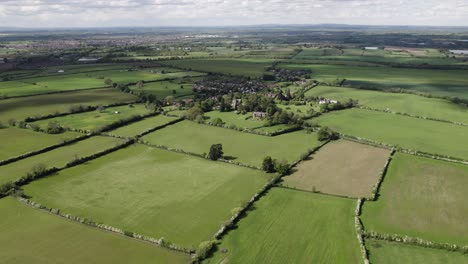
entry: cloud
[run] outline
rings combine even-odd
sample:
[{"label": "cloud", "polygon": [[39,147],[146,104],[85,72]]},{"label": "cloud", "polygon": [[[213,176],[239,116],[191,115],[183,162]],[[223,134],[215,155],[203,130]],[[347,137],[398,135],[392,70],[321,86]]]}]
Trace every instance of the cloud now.
[{"label": "cloud", "polygon": [[395,1],[377,0],[225,0],[112,0],[108,1],[94,0],[0,0],[0,25],[5,26],[49,27],[98,26],[159,26],[166,25],[182,26],[186,25],[195,26],[210,26],[281,23],[286,24],[307,24],[330,23],[404,25],[459,25],[468,26],[468,0],[446,0],[442,1],[430,0]]}]

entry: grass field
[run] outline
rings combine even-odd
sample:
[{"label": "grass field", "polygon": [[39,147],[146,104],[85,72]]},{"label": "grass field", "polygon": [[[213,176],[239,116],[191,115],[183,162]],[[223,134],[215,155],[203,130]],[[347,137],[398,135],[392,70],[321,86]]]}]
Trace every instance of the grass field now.
[{"label": "grass field", "polygon": [[234,112],[226,112],[212,111],[204,114],[204,116],[209,118],[205,121],[212,122],[217,118],[220,118],[226,125],[233,126],[240,128],[249,129],[262,132],[271,133],[276,132],[290,128],[292,126],[285,124],[280,124],[272,126],[264,126],[266,120],[261,120],[252,118],[252,113],[248,113],[244,115],[242,114],[237,114]]},{"label": "grass field", "polygon": [[160,62],[162,63],[171,66],[194,70],[196,71],[220,73],[228,75],[256,77],[256,78],[261,77],[265,71],[265,67],[266,68],[272,65],[273,60],[243,59],[190,59],[186,60],[173,60]]},{"label": "grass field", "polygon": [[264,172],[218,162],[214,162],[194,157],[139,145],[134,145],[79,166],[62,171],[58,175],[38,180],[25,187],[25,191],[34,200],[54,208],[59,208],[63,211],[127,230],[158,238],[163,237],[167,240],[186,247],[197,247],[200,242],[210,239],[225,221],[231,217],[231,210],[240,206],[246,201],[267,182],[268,177]]},{"label": "grass field", "polygon": [[[176,69],[173,69],[172,72],[165,68],[160,69],[156,68],[153,70],[148,69],[142,70],[129,71],[125,70],[116,70],[100,72],[93,73],[89,74],[90,77],[103,79],[101,80],[110,79],[114,82],[124,84],[137,82],[141,80],[148,81],[156,81],[166,79],[187,77],[204,75],[203,73],[188,71],[180,71]],[[161,73],[162,70],[166,71],[168,73]]]},{"label": "grass field", "polygon": [[239,162],[256,166],[260,166],[264,157],[269,156],[281,160],[285,159],[289,162],[297,161],[304,152],[319,145],[316,134],[314,133],[308,134],[303,131],[294,132],[271,137],[240,132],[228,129],[198,124],[190,121],[184,121],[176,124],[150,134],[142,138],[144,140],[154,144],[162,145],[187,151],[200,154],[208,153],[211,145],[221,143],[223,146],[224,155],[230,157]]},{"label": "grass field", "polygon": [[145,83],[142,88],[138,88],[135,86],[131,86],[132,90],[138,91],[142,91],[146,93],[155,95],[158,98],[162,100],[168,96],[180,97],[184,96],[188,96],[193,94],[192,85],[190,82],[168,81],[161,81],[158,82]]},{"label": "grass field", "polygon": [[398,243],[394,243],[375,240],[366,241],[366,246],[369,250],[371,263],[386,264],[400,263],[423,264],[455,264],[468,263],[468,256],[457,252],[451,252],[444,250],[426,248]]},{"label": "grass field", "polygon": [[468,195],[466,191],[468,187],[468,166],[412,156],[404,154],[396,154],[391,164],[382,186],[379,199],[375,202],[368,202],[364,203],[362,218],[366,230],[371,230],[383,233],[407,235],[437,242],[468,245],[468,227],[465,222],[468,217],[468,206],[466,202]]},{"label": "grass field", "polygon": [[126,137],[133,137],[138,135],[148,130],[168,123],[176,119],[177,118],[161,115],[157,115],[159,116],[150,117],[138,122],[127,125],[116,129],[109,132],[110,134],[115,135]]},{"label": "grass field", "polygon": [[468,127],[461,126],[435,121],[421,119],[397,115],[361,109],[349,109],[351,110],[340,111],[329,113],[313,119],[311,122],[317,123],[323,126],[327,126],[339,132],[389,144],[398,145],[404,148],[417,150],[441,155],[448,155],[461,158],[468,159],[468,149],[465,143],[468,132]]},{"label": "grass field", "polygon": [[137,97],[129,94],[120,92],[112,88],[106,88],[102,89],[95,89],[72,92],[24,97],[0,100],[0,121],[5,122],[12,118],[18,120],[23,120],[28,117],[42,116],[50,114],[68,112],[71,107],[80,105],[85,106],[89,106],[106,105],[116,103],[123,103],[137,101]]},{"label": "grass field", "polygon": [[379,89],[400,88],[442,96],[458,97],[468,99],[467,86],[466,71],[462,70],[443,70],[421,69],[410,69],[382,67],[361,67],[341,65],[311,64],[287,64],[281,66],[288,69],[310,69],[312,72],[312,78],[320,81],[331,82],[338,78],[346,80],[344,84],[359,88],[361,87]]},{"label": "grass field", "polygon": [[[206,261],[206,263],[336,263],[362,263],[358,242],[356,238],[353,219],[355,200],[338,198],[279,188],[273,188],[266,196],[261,198],[255,205],[255,209],[238,223],[238,228],[229,232],[223,239],[214,256]],[[221,250],[228,250],[223,254]]]},{"label": "grass field", "polygon": [[131,263],[154,263],[156,258],[160,263],[189,263],[189,256],[166,250],[153,245],[85,226],[81,224],[71,222],[53,215],[29,207],[13,198],[8,197],[0,200],[0,231],[2,235],[0,239],[0,259],[5,263],[33,263],[37,264],[56,263]]},{"label": "grass field", "polygon": [[33,167],[40,164],[44,165],[48,168],[55,167],[62,167],[77,157],[84,157],[112,147],[117,144],[123,142],[123,140],[110,137],[96,136],[73,144],[58,148],[42,154],[33,156],[19,161],[2,166],[0,166],[0,185],[10,181],[14,181],[24,176],[31,171]]},{"label": "grass field", "polygon": [[145,106],[141,104],[136,104],[131,107],[127,105],[120,106],[107,108],[102,112],[98,110],[59,117],[41,120],[33,123],[38,125],[42,128],[46,128],[49,122],[58,122],[62,127],[80,129],[92,131],[97,130],[103,126],[107,125],[122,119],[128,118],[135,115],[141,115],[150,113],[149,109],[145,108]]},{"label": "grass field", "polygon": [[306,96],[323,97],[336,100],[345,101],[351,98],[360,100],[358,104],[376,109],[389,110],[395,112],[406,113],[412,115],[432,118],[468,124],[468,108],[442,99],[430,98],[415,95],[399,93],[388,93],[376,91],[348,88],[324,86],[319,86],[310,90],[305,94]]},{"label": "grass field", "polygon": [[0,129],[0,160],[4,160],[30,152],[39,150],[49,146],[54,145],[61,143],[65,140],[72,139],[81,135],[82,134],[71,132],[66,132],[61,134],[53,135],[37,132],[27,129],[22,129],[14,127]]},{"label": "grass field", "polygon": [[283,185],[309,191],[316,191],[331,194],[353,197],[370,197],[373,187],[377,182],[380,175],[389,156],[389,150],[377,148],[349,141],[342,140],[329,143],[322,148],[308,160],[301,163],[294,169],[298,170],[291,175],[284,178]]}]

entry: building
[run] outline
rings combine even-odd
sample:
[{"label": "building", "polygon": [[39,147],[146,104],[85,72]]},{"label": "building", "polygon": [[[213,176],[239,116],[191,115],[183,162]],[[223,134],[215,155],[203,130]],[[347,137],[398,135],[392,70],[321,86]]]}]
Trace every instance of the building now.
[{"label": "building", "polygon": [[253,118],[258,119],[263,119],[268,117],[268,114],[265,112],[253,112]]},{"label": "building", "polygon": [[329,99],[325,98],[323,99],[321,99],[319,100],[319,104],[335,104],[339,102],[339,101]]}]

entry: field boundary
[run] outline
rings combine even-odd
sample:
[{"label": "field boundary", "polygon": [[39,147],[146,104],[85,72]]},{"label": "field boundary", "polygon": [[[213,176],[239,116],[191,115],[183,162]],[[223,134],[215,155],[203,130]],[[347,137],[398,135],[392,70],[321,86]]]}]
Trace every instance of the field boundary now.
[{"label": "field boundary", "polygon": [[387,173],[389,167],[395,153],[395,149],[392,149],[388,158],[379,176],[378,180],[374,186],[372,190],[371,198],[365,200],[375,201],[377,200],[381,186]]},{"label": "field boundary", "polygon": [[[236,131],[241,132],[247,133],[264,136],[272,137],[292,132],[298,131],[303,129],[302,127],[297,125],[292,127],[277,131],[269,133],[270,132],[259,131],[254,129],[246,128],[239,127],[231,125],[217,125],[211,122],[207,122],[205,121],[200,123],[196,122],[196,123],[205,125],[210,126],[222,128]],[[264,128],[264,126],[260,127],[257,128]],[[196,121],[191,121],[194,122]]]},{"label": "field boundary", "polygon": [[[133,137],[136,138],[142,137],[144,136],[151,133],[164,128],[171,125],[178,123],[186,119],[183,118],[178,118],[176,119],[171,121],[165,124],[157,126],[153,128],[147,130]],[[117,135],[110,133],[111,131],[107,132],[103,132],[102,134],[106,136],[114,137],[119,138],[133,138],[131,137],[125,137]],[[120,128],[130,125],[131,124],[129,124],[119,127]],[[139,121],[141,121],[145,119],[147,118],[145,118],[143,119]],[[162,114],[160,115],[167,116],[163,114]],[[157,116],[159,115],[154,115]]]},{"label": "field boundary", "polygon": [[80,91],[84,91],[91,90],[100,89],[113,88],[110,86],[104,86],[100,87],[96,87],[79,89],[70,90],[58,91],[49,92],[38,94],[24,95],[14,96],[10,96],[4,95],[0,96],[0,101],[3,100],[13,99],[18,98],[31,97],[45,95],[55,94],[68,93]]},{"label": "field boundary", "polygon": [[365,200],[361,198],[357,199],[357,203],[355,211],[355,218],[354,216],[355,223],[356,235],[359,243],[363,261],[364,264],[368,264],[370,263],[369,258],[369,253],[366,247],[365,246],[365,241],[363,233],[365,232],[362,223],[360,219],[360,216],[362,211],[362,207]]}]

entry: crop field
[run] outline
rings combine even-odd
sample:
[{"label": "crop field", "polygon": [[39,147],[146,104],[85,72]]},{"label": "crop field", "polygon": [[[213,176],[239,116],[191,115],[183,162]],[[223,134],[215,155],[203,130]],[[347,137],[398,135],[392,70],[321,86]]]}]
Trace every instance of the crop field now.
[{"label": "crop field", "polygon": [[167,65],[187,69],[204,72],[212,72],[219,73],[236,76],[261,77],[265,71],[265,68],[270,67],[273,61],[274,60],[256,59],[190,59],[186,60],[174,60],[161,62]]},{"label": "crop field", "polygon": [[102,127],[122,119],[128,118],[132,116],[138,115],[142,115],[150,113],[150,110],[141,104],[137,104],[133,105],[126,105],[114,107],[110,107],[103,110],[104,111],[97,110],[89,112],[68,115],[64,116],[41,120],[33,123],[38,125],[42,128],[46,128],[49,122],[58,122],[62,127],[86,130],[90,131],[97,130]]},{"label": "crop field", "polygon": [[67,132],[60,134],[52,135],[39,132],[35,132],[28,129],[24,129],[13,127],[6,128],[0,129],[0,160],[4,160],[30,152],[39,150],[49,146],[54,145],[61,143],[65,140],[69,140],[74,138],[80,136],[81,134],[73,132]]},{"label": "crop field", "polygon": [[80,106],[90,106],[107,105],[117,103],[129,103],[137,100],[138,98],[129,94],[120,92],[112,88],[105,88],[103,89],[95,89],[53,94],[13,98],[0,100],[0,110],[1,114],[0,119],[1,122],[6,122],[10,119],[23,120],[28,117],[34,117],[57,113],[69,112],[73,107]]},{"label": "crop field", "polygon": [[361,67],[341,65],[307,64],[287,64],[281,66],[287,69],[308,69],[312,71],[311,77],[320,81],[331,82],[337,79],[347,79],[343,84],[358,88],[370,88],[382,90],[382,89],[399,88],[442,96],[458,97],[468,99],[467,86],[466,71],[462,70],[444,70],[391,68],[387,67]]},{"label": "crop field", "polygon": [[130,260],[139,263],[154,263],[155,259],[164,263],[188,263],[189,259],[186,255],[169,251],[147,243],[141,242],[85,226],[81,224],[71,222],[53,215],[32,208],[12,198],[0,199],[0,231],[2,235],[0,239],[0,257],[4,263],[33,263],[42,264],[51,263],[51,259],[55,263],[126,263]]},{"label": "crop field", "polygon": [[372,190],[378,179],[390,154],[388,150],[343,140],[329,143],[322,148],[308,160],[301,163],[296,167],[296,171],[291,175],[284,178],[283,185],[303,190],[320,192],[351,197],[370,197]]},{"label": "crop field", "polygon": [[192,84],[193,83],[181,81],[173,81],[162,81],[156,82],[146,83],[140,88],[135,87],[137,86],[132,86],[132,90],[137,91],[142,91],[154,95],[158,98],[163,99],[169,96],[179,97],[193,95]]},{"label": "crop field", "polygon": [[298,160],[302,154],[319,145],[316,134],[312,133],[309,134],[303,131],[299,131],[280,135],[273,137],[252,134],[240,132],[228,129],[198,124],[194,122],[184,121],[152,133],[142,138],[152,144],[161,145],[199,154],[207,153],[211,145],[221,143],[223,146],[224,155],[235,161],[255,166],[260,166],[264,157],[270,156],[279,160],[284,160],[291,162]]},{"label": "crop field", "polygon": [[353,219],[355,200],[324,196],[315,194],[279,188],[273,188],[269,193],[255,204],[255,209],[239,222],[237,228],[229,232],[223,239],[214,256],[205,262],[210,263],[310,263],[312,259],[314,263],[360,263],[360,252],[355,232]]},{"label": "crop field", "polygon": [[466,189],[468,185],[468,166],[459,164],[445,162],[403,154],[397,154],[392,161],[390,167],[382,185],[379,199],[375,202],[368,202],[364,203],[362,218],[366,229],[383,233],[407,235],[437,242],[464,245],[468,245],[468,228],[466,221],[468,214],[467,194]]},{"label": "crop field", "polygon": [[369,249],[371,263],[386,264],[390,264],[395,263],[396,259],[400,263],[425,264],[453,264],[468,263],[468,256],[457,252],[451,252],[443,250],[420,247],[398,243],[394,243],[375,240],[366,241],[366,245]]},{"label": "crop field", "polygon": [[127,230],[158,238],[162,237],[183,247],[197,247],[200,242],[210,239],[223,223],[230,218],[232,209],[239,207],[267,182],[268,176],[263,172],[238,166],[203,159],[139,145],[135,145],[110,154],[82,165],[59,172],[57,175],[36,181],[25,187],[25,191],[34,200],[53,208],[59,208],[63,211]]},{"label": "crop field", "polygon": [[466,124],[468,124],[468,108],[463,106],[452,103],[446,100],[434,98],[428,98],[415,95],[399,93],[390,93],[358,89],[326,86],[318,86],[306,92],[305,96],[322,97],[341,101],[345,101],[351,98],[359,100],[359,104],[368,107],[376,109],[386,110],[418,116],[444,120]]},{"label": "crop field", "polygon": [[160,126],[164,125],[176,119],[175,117],[171,117],[162,115],[157,115],[157,116],[145,118],[144,120],[133,123],[116,129],[109,132],[109,134],[126,137],[134,137],[150,129]]},{"label": "crop field", "polygon": [[65,166],[68,162],[72,161],[76,158],[85,157],[90,155],[110,148],[124,141],[121,139],[113,138],[111,137],[96,136],[65,146],[50,151],[42,154],[33,156],[19,161],[2,166],[0,166],[0,185],[1,185],[7,182],[14,181],[24,176],[32,170],[36,166],[43,165],[47,168],[57,167],[58,168]]},{"label": "crop field", "polygon": [[464,159],[468,159],[468,149],[465,144],[468,131],[468,127],[435,121],[427,120],[404,116],[361,109],[351,109],[347,110],[334,112],[312,119],[311,122],[317,123],[323,126],[327,126],[337,131],[345,134],[364,138],[389,144],[397,145],[404,148],[417,150],[430,153],[442,155],[447,155]]}]

